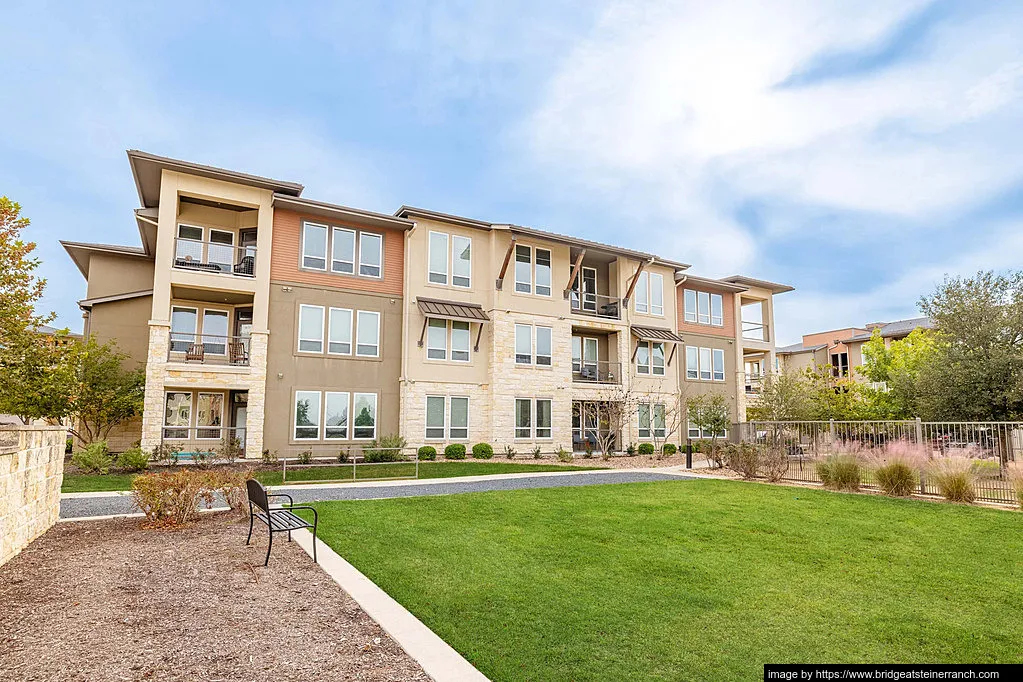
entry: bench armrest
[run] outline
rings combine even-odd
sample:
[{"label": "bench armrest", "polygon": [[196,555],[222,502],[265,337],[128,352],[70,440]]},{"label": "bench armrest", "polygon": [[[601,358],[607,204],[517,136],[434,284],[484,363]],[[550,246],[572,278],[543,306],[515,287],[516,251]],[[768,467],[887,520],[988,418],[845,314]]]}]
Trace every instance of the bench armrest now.
[{"label": "bench armrest", "polygon": [[267,499],[280,497],[287,498],[289,502],[289,506],[293,506],[294,502],[292,496],[286,493],[276,493],[274,494],[267,494]]},{"label": "bench armrest", "polygon": [[314,525],[318,523],[318,514],[316,509],[310,506],[296,506],[292,505],[289,509],[289,511],[298,510],[308,510],[313,512],[314,516]]}]

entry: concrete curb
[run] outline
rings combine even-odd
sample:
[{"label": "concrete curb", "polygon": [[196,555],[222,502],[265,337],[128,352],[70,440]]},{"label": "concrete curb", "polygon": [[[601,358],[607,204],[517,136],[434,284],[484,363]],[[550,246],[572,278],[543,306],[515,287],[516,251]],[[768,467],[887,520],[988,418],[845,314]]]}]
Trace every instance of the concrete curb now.
[{"label": "concrete curb", "polygon": [[[317,544],[318,565],[359,604],[404,651],[417,661],[430,678],[438,682],[485,682],[489,679],[481,673],[463,657],[411,613],[358,570],[320,540]],[[293,532],[293,538],[312,557],[312,533],[307,529]]]}]

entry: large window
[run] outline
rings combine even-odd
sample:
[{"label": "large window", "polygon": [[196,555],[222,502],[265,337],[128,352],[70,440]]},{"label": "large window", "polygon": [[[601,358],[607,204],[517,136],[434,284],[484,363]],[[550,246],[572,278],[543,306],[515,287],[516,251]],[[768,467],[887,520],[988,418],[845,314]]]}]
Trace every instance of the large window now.
[{"label": "large window", "polygon": [[451,360],[458,362],[468,362],[470,358],[470,326],[468,322],[460,321],[450,321],[451,351]]},{"label": "large window", "polygon": [[543,296],[550,296],[552,291],[552,274],[551,251],[544,249],[537,248],[535,251],[535,294]]},{"label": "large window", "polygon": [[348,439],[349,392],[325,392],[324,397],[324,422],[325,426],[324,439]]},{"label": "large window", "polygon": [[203,339],[204,353],[214,355],[226,355],[229,329],[229,312],[220,310],[204,309],[203,314]]},{"label": "large window", "polygon": [[686,322],[717,326],[723,326],[723,298],[721,294],[715,294],[687,289],[684,292],[684,318]]},{"label": "large window", "polygon": [[437,284],[448,284],[448,235],[444,233],[430,231],[429,236],[428,275],[429,282]]},{"label": "large window", "polygon": [[651,370],[650,363],[650,351],[648,342],[640,342],[637,348],[636,356],[637,374],[650,374]]},{"label": "large window", "polygon": [[428,282],[445,285],[449,284],[449,262],[450,264],[450,284],[457,287],[466,288],[471,288],[471,272],[472,240],[468,237],[431,231],[429,235],[428,272]]},{"label": "large window", "polygon": [[170,350],[174,352],[186,352],[191,344],[195,342],[195,336],[197,329],[198,310],[196,308],[172,307],[171,319]]},{"label": "large window", "polygon": [[686,346],[686,378],[692,380],[699,380],[699,348],[695,346]]},{"label": "large window", "polygon": [[530,293],[547,297],[551,296],[552,290],[552,255],[550,249],[534,248],[527,245],[515,245],[515,291],[521,293]]},{"label": "large window", "polygon": [[196,439],[218,440],[222,438],[221,428],[223,421],[224,393],[207,393],[201,392],[197,394],[196,409]]},{"label": "large window", "polygon": [[720,349],[712,349],[713,357],[713,381],[725,381],[724,356],[724,351]]},{"label": "large window", "polygon": [[335,227],[333,231],[332,260],[331,268],[333,272],[344,274],[355,274],[355,258],[356,232],[353,230]]},{"label": "large window", "polygon": [[725,351],[721,349],[715,349],[692,346],[686,346],[686,378],[690,380],[725,381]]},{"label": "large window", "polygon": [[470,288],[471,284],[471,265],[472,243],[470,238],[456,235],[452,235],[452,284],[457,287]]},{"label": "large window", "polygon": [[531,254],[531,248],[526,245],[516,245],[515,250],[515,292],[528,293],[532,293],[532,277]]},{"label": "large window", "polygon": [[712,380],[712,364],[711,360],[712,356],[712,349],[700,347],[700,380]]},{"label": "large window", "polygon": [[164,428],[164,435],[165,439],[187,439],[189,435],[189,428],[191,424],[192,392],[167,392],[165,400],[165,427],[179,427],[177,428]]},{"label": "large window", "polygon": [[294,440],[319,440],[320,432],[319,428],[320,420],[320,406],[321,394],[317,391],[297,391],[295,395],[294,428]]},{"label": "large window", "polygon": [[432,318],[428,320],[427,335],[427,355],[428,359],[439,360],[447,360],[447,331],[448,325],[446,320]]},{"label": "large window", "polygon": [[636,368],[637,374],[660,376],[665,376],[665,347],[663,342],[640,341],[637,347],[636,358]]},{"label": "large window", "polygon": [[524,398],[516,398],[515,403],[515,439],[550,439],[552,435],[552,400],[541,398],[536,399]]},{"label": "large window", "polygon": [[356,355],[366,357],[379,357],[380,327],[380,313],[373,311],[361,311],[357,312],[357,334]]},{"label": "large window", "polygon": [[376,439],[377,407],[377,395],[369,393],[355,393],[353,401],[353,439]]},{"label": "large window", "polygon": [[361,232],[359,236],[359,274],[363,276],[378,278],[382,277],[382,236],[377,234]]},{"label": "large window", "polygon": [[553,331],[552,327],[515,324],[515,363],[520,364],[535,364],[539,366],[551,366],[552,360],[553,339],[552,337]]},{"label": "large window", "polygon": [[457,396],[448,397],[442,396],[427,396],[426,438],[436,440],[446,439],[457,440],[468,440],[469,413],[469,397]]},{"label": "large window", "polygon": [[531,325],[515,324],[515,362],[518,364],[532,364],[532,329]]},{"label": "large window", "polygon": [[666,435],[666,418],[665,405],[660,403],[651,404],[645,403],[638,404],[638,438],[664,438]]},{"label": "large window", "polygon": [[535,326],[535,363],[539,366],[551,366],[552,362],[552,327]]},{"label": "large window", "polygon": [[324,310],[323,306],[317,306],[301,304],[299,311],[298,340],[298,350],[302,352],[323,353]]},{"label": "large window", "polygon": [[326,270],[328,231],[326,226],[309,223],[305,223],[303,228],[302,249],[302,266],[309,269]]},{"label": "large window", "polygon": [[328,263],[330,272],[345,275],[356,275],[375,278],[382,278],[383,236],[377,233],[357,231],[349,228],[335,227],[306,222],[302,225],[301,250],[301,268],[328,271]]},{"label": "large window", "polygon": [[639,274],[634,296],[636,312],[662,316],[664,313],[664,287],[662,274],[644,271]]},{"label": "large window", "polygon": [[352,349],[352,333],[353,317],[351,309],[330,308],[329,315],[328,354],[351,355]]}]

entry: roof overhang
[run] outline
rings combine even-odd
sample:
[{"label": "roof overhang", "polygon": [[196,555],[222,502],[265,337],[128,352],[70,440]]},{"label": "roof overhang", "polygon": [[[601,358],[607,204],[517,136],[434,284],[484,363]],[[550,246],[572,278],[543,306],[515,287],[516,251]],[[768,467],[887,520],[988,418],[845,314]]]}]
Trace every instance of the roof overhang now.
[{"label": "roof overhang", "polygon": [[131,247],[101,244],[81,243],[61,240],[60,242],[82,274],[88,280],[89,263],[93,254],[99,253],[125,257],[153,260],[153,256],[149,255],[140,247]]},{"label": "roof overhang", "polygon": [[422,218],[443,222],[476,229],[490,230],[494,224],[477,220],[420,208],[403,205],[394,214],[396,217],[409,219]]},{"label": "roof overhang", "polygon": [[684,343],[683,339],[672,331],[660,328],[633,326],[630,329],[633,336],[645,341],[663,342],[679,344]]},{"label": "roof overhang", "polygon": [[748,291],[749,287],[720,280],[695,276],[680,272],[676,272],[675,279],[676,284],[690,283],[699,288],[719,291],[729,293],[738,293]]},{"label": "roof overhang", "polygon": [[89,310],[95,305],[144,297],[153,295],[153,289],[149,290],[145,290],[89,299],[85,299],[78,301],[79,307],[84,310]]},{"label": "roof overhang", "polygon": [[162,171],[168,170],[269,190],[275,193],[293,196],[299,196],[303,190],[303,185],[297,183],[272,179],[147,153],[137,150],[128,150],[127,153],[141,204],[145,208],[158,206]]},{"label": "roof overhang", "polygon": [[274,206],[306,214],[343,222],[372,227],[408,230],[415,226],[413,221],[399,217],[318,201],[280,194],[275,194],[273,198]]},{"label": "roof overhang", "polygon": [[734,275],[727,277],[721,278],[721,281],[737,284],[744,285],[751,288],[759,288],[768,290],[773,294],[779,294],[789,292],[795,289],[791,286],[739,275]]},{"label": "roof overhang", "polygon": [[489,317],[479,304],[476,304],[417,297],[416,302],[418,307],[425,317],[429,318],[462,321],[473,323],[483,323],[491,321]]},{"label": "roof overhang", "polygon": [[785,350],[783,349],[776,349],[776,355],[789,355],[816,352],[827,348],[827,344],[821,344],[816,346]]}]

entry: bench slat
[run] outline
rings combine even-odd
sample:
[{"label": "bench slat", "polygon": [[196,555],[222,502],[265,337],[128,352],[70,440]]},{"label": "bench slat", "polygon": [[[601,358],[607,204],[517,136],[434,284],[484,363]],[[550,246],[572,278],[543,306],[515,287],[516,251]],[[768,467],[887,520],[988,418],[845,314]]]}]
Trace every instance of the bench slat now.
[{"label": "bench slat", "polygon": [[266,513],[262,512],[255,513],[255,516],[270,527],[272,531],[282,531],[294,530],[302,528],[311,528],[312,524],[291,512],[286,510],[271,510],[268,519]]}]

